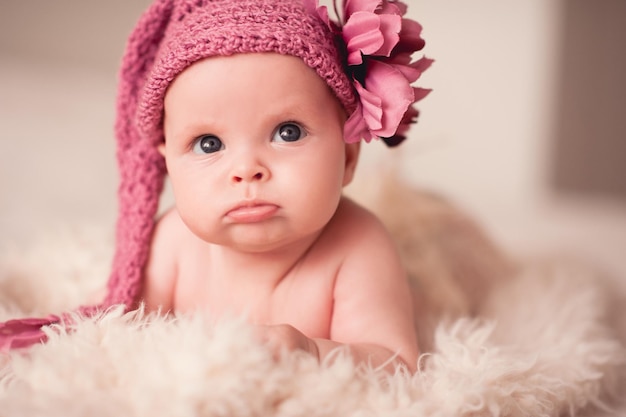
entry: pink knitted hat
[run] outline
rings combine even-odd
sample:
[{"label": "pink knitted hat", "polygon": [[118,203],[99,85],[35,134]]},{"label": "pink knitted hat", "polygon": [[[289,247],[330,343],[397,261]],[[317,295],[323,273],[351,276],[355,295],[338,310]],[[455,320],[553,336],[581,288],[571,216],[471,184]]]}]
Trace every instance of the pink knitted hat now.
[{"label": "pink knitted hat", "polygon": [[[417,112],[411,105],[426,95],[429,91],[409,86],[431,63],[426,57],[411,63],[411,54],[424,46],[418,23],[402,17],[407,7],[397,0],[345,0],[340,24],[331,20],[325,7],[319,7],[316,0],[156,0],[141,17],[129,38],[120,73],[116,118],[117,156],[120,173],[115,255],[106,298],[101,305],[82,307],[79,312],[90,315],[114,305],[123,304],[129,309],[135,308],[142,290],[143,270],[147,261],[155,219],[166,173],[164,161],[156,146],[164,140],[162,128],[164,96],[173,79],[191,64],[210,56],[271,52],[299,57],[325,81],[350,116],[345,128],[345,140],[351,142],[381,137],[391,146],[401,142],[408,125],[416,120]],[[0,324],[0,350],[26,346],[46,338],[40,327],[69,320],[69,315],[33,319],[14,320]]]}]

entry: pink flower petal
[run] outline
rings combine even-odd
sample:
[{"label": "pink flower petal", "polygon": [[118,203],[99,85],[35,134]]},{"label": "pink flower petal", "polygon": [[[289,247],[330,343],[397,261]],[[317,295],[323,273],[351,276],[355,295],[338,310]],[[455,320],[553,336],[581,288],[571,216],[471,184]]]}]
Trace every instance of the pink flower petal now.
[{"label": "pink flower petal", "polygon": [[414,90],[415,102],[421,100],[431,93],[432,89],[426,89],[418,87],[414,87],[413,90]]},{"label": "pink flower petal", "polygon": [[304,5],[308,12],[312,14],[317,14],[320,19],[323,21],[333,34],[337,34],[341,32],[341,28],[337,24],[337,23],[330,19],[328,8],[325,6],[318,6],[318,0],[304,0]]},{"label": "pink flower petal", "polygon": [[396,133],[394,136],[387,138],[383,138],[384,141],[388,146],[393,147],[398,145],[406,139],[406,135],[411,125],[415,123],[419,114],[418,110],[413,107],[414,106],[409,106],[401,121],[399,125]]},{"label": "pink flower petal", "polygon": [[402,73],[406,78],[409,83],[415,82],[421,75],[425,70],[429,68],[433,61],[433,60],[424,57],[417,61],[410,63],[410,56],[407,54],[403,54],[396,56],[387,62]]},{"label": "pink flower petal", "polygon": [[406,52],[398,53],[397,54],[395,50],[393,56],[389,59],[385,61],[385,62],[396,65],[400,65],[409,66],[411,63],[412,57],[412,53]]},{"label": "pink flower petal", "polygon": [[[398,8],[398,3],[396,2],[392,3],[387,0],[383,0],[381,5],[380,6],[376,11],[376,13],[381,15],[385,14],[389,14],[401,16],[404,15],[404,14],[399,6]],[[403,11],[406,12],[406,6]]]},{"label": "pink flower petal", "polygon": [[334,26],[330,19],[327,7],[325,6],[321,6],[317,8],[317,11],[318,15],[323,22],[332,30],[334,29]]},{"label": "pink flower petal", "polygon": [[374,13],[377,8],[382,4],[382,0],[346,0],[344,7],[344,19],[348,20],[353,13],[361,11],[366,12]]},{"label": "pink flower petal", "polygon": [[373,129],[372,133],[381,137],[390,137],[394,135],[407,109],[414,102],[414,91],[403,74],[398,70],[392,66],[375,60],[368,61],[368,68],[365,83],[365,89],[370,93],[377,96],[381,99],[383,113],[381,129]]},{"label": "pink flower petal", "polygon": [[424,56],[412,64],[410,66],[417,70],[421,73],[425,71],[431,66],[434,61],[433,59],[428,58]]},{"label": "pink flower petal", "polygon": [[360,83],[356,82],[354,84],[360,98],[360,102],[362,109],[362,114],[364,121],[369,129],[370,131],[379,130],[383,127],[382,124],[383,111],[381,98],[362,87]]},{"label": "pink flower petal", "polygon": [[411,54],[407,53],[404,53],[395,55],[390,59],[385,62],[393,66],[397,69],[402,72],[407,79],[409,83],[413,83],[420,77],[423,72],[429,68],[434,61],[431,59],[424,57],[416,61],[411,63]]},{"label": "pink flower petal", "polygon": [[407,52],[411,53],[423,49],[425,42],[421,37],[422,27],[418,22],[408,19],[402,19],[400,34],[400,40],[394,52],[399,53]]},{"label": "pink flower petal", "polygon": [[349,117],[344,126],[344,139],[346,143],[356,143],[363,139],[368,142],[375,138],[371,133],[366,124],[362,114],[362,106],[359,104],[353,113]]},{"label": "pink flower petal", "polygon": [[421,74],[422,73],[418,70],[409,65],[399,65],[395,63],[395,60],[394,62],[389,64],[391,65],[403,74],[407,80],[407,82],[411,83],[417,80]]},{"label": "pink flower petal", "polygon": [[319,6],[318,0],[303,0],[303,4],[307,11],[311,14],[317,14],[320,18],[327,26],[329,28],[334,32],[336,28],[336,26],[331,20],[329,16],[328,10],[326,6]]},{"label": "pink flower petal", "polygon": [[[342,14],[339,17],[341,24],[331,20],[326,7],[320,7],[318,0],[304,0],[305,7],[310,11],[315,11],[335,34],[341,34],[345,43],[348,64],[352,67],[347,71],[355,77],[354,81],[355,89],[359,97],[357,108],[350,116],[344,126],[345,141],[351,143],[361,140],[370,141],[375,138],[382,138],[389,146],[394,146],[404,140],[409,126],[417,120],[418,112],[412,104],[428,95],[430,90],[411,86],[434,61],[424,57],[414,62],[412,60],[413,53],[424,48],[424,41],[421,37],[422,28],[420,24],[408,18],[403,18],[407,10],[406,3],[396,0],[344,0]],[[333,0],[337,12],[337,0]]]},{"label": "pink flower petal", "polygon": [[400,1],[395,1],[394,4],[398,10],[400,15],[404,16],[406,13],[408,9],[407,5],[404,2]]},{"label": "pink flower petal", "polygon": [[399,33],[400,33],[402,21],[401,17],[396,15],[380,15],[380,29],[383,35],[384,43],[382,47],[372,55],[390,57],[391,52],[398,43],[400,39]]},{"label": "pink flower petal", "polygon": [[[409,125],[415,123],[419,114],[418,110],[413,106],[409,106],[401,121],[400,127],[403,128],[408,128]],[[400,130],[396,133],[401,133]]]},{"label": "pink flower petal", "polygon": [[381,22],[380,17],[372,13],[362,12],[357,12],[351,16],[343,28],[343,37],[346,43],[348,55],[347,61],[349,65],[358,65],[362,63],[362,54],[371,55],[378,51],[385,44],[384,36],[380,29]]},{"label": "pink flower petal", "polygon": [[401,26],[401,17],[393,15],[378,15],[366,12],[355,12],[348,20],[343,29],[343,37],[347,46],[349,65],[358,65],[362,63],[362,55],[383,56],[388,57],[400,39],[399,34]]},{"label": "pink flower petal", "polygon": [[362,111],[360,107],[357,107],[347,120],[344,125],[344,141],[347,143],[354,143],[359,142],[363,137],[363,133],[368,129],[363,119],[362,115]]}]

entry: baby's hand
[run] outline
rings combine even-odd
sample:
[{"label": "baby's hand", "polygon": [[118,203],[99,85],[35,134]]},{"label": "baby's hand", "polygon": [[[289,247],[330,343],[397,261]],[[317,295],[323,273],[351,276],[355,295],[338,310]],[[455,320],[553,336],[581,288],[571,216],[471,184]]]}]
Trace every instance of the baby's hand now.
[{"label": "baby's hand", "polygon": [[319,359],[319,351],[316,342],[306,336],[301,332],[292,326],[287,324],[279,325],[263,325],[257,326],[257,333],[261,341],[270,347],[273,351],[275,356],[278,357],[282,351],[287,351],[302,350],[311,354]]}]

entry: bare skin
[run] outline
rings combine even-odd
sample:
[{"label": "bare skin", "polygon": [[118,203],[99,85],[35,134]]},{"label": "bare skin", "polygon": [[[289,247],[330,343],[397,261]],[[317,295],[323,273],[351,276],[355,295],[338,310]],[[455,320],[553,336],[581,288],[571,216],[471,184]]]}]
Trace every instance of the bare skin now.
[{"label": "bare skin", "polygon": [[325,83],[299,59],[271,54],[248,54],[210,58],[190,66],[172,83],[165,100],[165,142],[162,146],[176,200],[176,207],[167,212],[157,224],[146,274],[144,298],[147,308],[178,313],[204,312],[212,318],[240,315],[256,326],[260,338],[277,351],[301,349],[322,359],[338,347],[346,346],[357,361],[392,368],[400,363],[414,371],[418,354],[409,286],[396,249],[383,226],[371,213],[341,195],[342,187],[351,181],[358,158],[359,144],[344,144],[342,137],[345,114]]}]

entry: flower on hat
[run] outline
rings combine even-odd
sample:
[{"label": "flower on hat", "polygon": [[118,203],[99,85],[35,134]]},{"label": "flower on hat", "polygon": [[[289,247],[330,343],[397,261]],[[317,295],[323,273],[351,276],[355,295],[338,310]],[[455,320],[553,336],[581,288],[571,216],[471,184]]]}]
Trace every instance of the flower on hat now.
[{"label": "flower on hat", "polygon": [[412,54],[422,49],[425,43],[421,36],[422,27],[418,22],[404,17],[407,9],[406,5],[400,1],[392,0],[344,0],[342,9],[340,13],[334,0],[335,11],[340,23],[331,20],[326,6],[319,6],[318,0],[304,0],[310,11],[315,11],[334,33],[342,38],[347,56],[347,70],[353,81],[355,89],[359,97],[357,107],[347,120],[345,127],[345,141],[351,143],[363,139],[368,142],[375,138],[382,138],[389,146],[394,146],[403,141],[410,124],[416,121],[418,112],[412,105],[426,96],[431,90],[411,86],[431,64],[432,60],[424,57],[412,62]]}]

